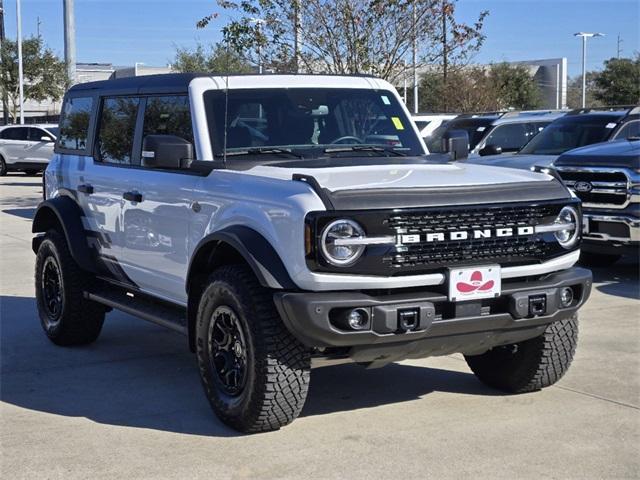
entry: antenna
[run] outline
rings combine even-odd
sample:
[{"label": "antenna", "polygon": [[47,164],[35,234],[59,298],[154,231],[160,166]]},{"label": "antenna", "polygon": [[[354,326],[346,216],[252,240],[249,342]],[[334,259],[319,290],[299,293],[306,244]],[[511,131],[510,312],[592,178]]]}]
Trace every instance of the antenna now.
[{"label": "antenna", "polygon": [[229,43],[227,37],[224,40],[226,52],[225,67],[225,100],[224,123],[223,152],[223,167],[226,168],[227,156],[227,144],[228,122],[228,107],[229,85],[229,68],[230,56]]}]

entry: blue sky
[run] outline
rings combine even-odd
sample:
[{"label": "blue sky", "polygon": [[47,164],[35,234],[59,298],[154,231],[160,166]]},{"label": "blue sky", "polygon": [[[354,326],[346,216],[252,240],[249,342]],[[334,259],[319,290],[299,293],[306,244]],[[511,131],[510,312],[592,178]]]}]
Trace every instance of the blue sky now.
[{"label": "blue sky", "polygon": [[[594,39],[589,41],[588,69],[600,68],[604,59],[615,56],[618,33],[623,40],[622,53],[627,57],[640,50],[640,0],[458,0],[457,16],[460,21],[473,22],[481,10],[490,10],[485,26],[486,42],[474,61],[485,63],[507,60],[518,60],[567,57],[570,76],[579,74],[581,66],[580,41],[571,35],[578,31],[597,31],[607,33],[606,37]],[[171,61],[176,46],[191,47],[199,41],[206,43],[219,40],[219,29],[214,25],[204,30],[197,30],[194,22],[217,9],[215,0],[76,0],[77,54],[80,62],[105,62],[120,65],[132,65],[135,61],[151,65],[165,65]],[[25,36],[36,33],[38,16],[40,20],[40,31],[48,45],[62,56],[63,51],[62,0],[22,0],[23,30]],[[8,37],[16,38],[15,0],[4,0],[6,33]],[[221,26],[225,22],[222,17],[217,24]]]}]

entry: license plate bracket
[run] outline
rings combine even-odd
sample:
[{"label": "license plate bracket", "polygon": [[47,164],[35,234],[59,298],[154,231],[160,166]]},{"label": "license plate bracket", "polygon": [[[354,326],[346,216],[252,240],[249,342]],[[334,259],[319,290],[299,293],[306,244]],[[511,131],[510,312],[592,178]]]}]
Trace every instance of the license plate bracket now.
[{"label": "license plate bracket", "polygon": [[449,301],[455,302],[500,297],[501,289],[501,270],[499,265],[483,265],[481,266],[470,266],[459,268],[450,268],[448,271],[448,289]]}]

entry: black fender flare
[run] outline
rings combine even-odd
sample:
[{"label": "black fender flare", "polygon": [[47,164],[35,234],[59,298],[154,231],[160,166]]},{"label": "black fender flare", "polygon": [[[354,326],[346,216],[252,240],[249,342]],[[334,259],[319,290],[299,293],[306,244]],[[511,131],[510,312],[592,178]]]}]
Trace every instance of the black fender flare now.
[{"label": "black fender flare", "polygon": [[297,287],[291,278],[278,254],[268,240],[258,232],[251,228],[239,225],[234,225],[208,235],[201,240],[195,248],[189,264],[187,276],[187,294],[190,287],[190,281],[194,273],[203,265],[203,261],[208,259],[215,254],[216,248],[222,244],[226,244],[236,250],[251,268],[262,286],[279,289],[296,289]]},{"label": "black fender flare", "polygon": [[[64,235],[72,257],[82,269],[91,272],[95,271],[95,266],[86,238],[86,232],[82,222],[83,212],[74,199],[68,196],[60,196],[41,202],[38,206],[32,224],[32,233],[42,233],[59,225]],[[43,236],[35,236],[32,243],[32,249],[36,254]]]},{"label": "black fender flare", "polygon": [[[266,238],[256,231],[246,226],[237,225],[231,226],[206,236],[198,243],[191,257],[187,273],[186,289],[188,294],[187,317],[187,331],[190,350],[195,352],[195,328],[199,297],[199,293],[193,287],[194,281],[208,274],[212,265],[219,265],[228,264],[229,258],[215,259],[216,252],[220,248],[227,253],[231,247],[249,266],[263,287],[287,290],[298,288],[290,277],[281,259],[273,247]],[[199,282],[194,282],[198,285],[203,285]]]}]

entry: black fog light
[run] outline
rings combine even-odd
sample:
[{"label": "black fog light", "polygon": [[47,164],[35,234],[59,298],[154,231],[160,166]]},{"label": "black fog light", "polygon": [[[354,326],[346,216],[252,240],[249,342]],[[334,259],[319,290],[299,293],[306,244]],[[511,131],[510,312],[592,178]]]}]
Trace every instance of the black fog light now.
[{"label": "black fog light", "polygon": [[565,287],[561,289],[560,296],[560,303],[563,308],[567,308],[568,307],[572,304],[574,297],[573,289],[570,287]]},{"label": "black fog light", "polygon": [[361,331],[370,329],[371,319],[369,308],[354,308],[352,309],[341,309],[337,311],[333,311],[330,315],[331,323],[342,330],[351,331]]},{"label": "black fog light", "polygon": [[406,309],[398,311],[398,329],[402,331],[412,331],[418,328],[419,322],[419,308],[414,308],[412,309]]}]

